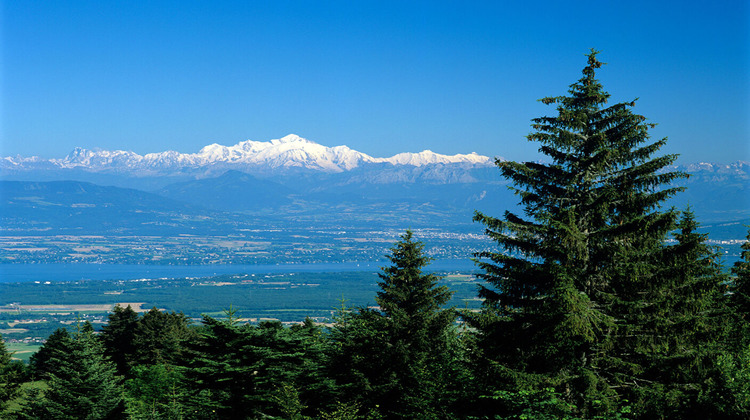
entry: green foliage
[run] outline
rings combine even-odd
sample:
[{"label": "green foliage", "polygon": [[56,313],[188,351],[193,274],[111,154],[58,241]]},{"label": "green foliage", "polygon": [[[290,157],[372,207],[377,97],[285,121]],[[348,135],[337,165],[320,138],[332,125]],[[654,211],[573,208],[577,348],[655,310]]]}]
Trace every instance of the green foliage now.
[{"label": "green foliage", "polygon": [[382,270],[380,288],[376,298],[380,310],[361,308],[356,311],[340,313],[331,335],[333,344],[330,369],[348,403],[358,403],[367,409],[377,408],[387,418],[443,418],[459,397],[449,378],[460,381],[461,377],[454,375],[461,365],[453,363],[458,342],[454,338],[457,332],[453,327],[456,315],[453,309],[441,309],[450,298],[451,292],[444,286],[438,286],[439,277],[421,272],[430,260],[423,255],[423,243],[413,240],[412,231],[407,231],[391,250],[389,257],[392,264]]},{"label": "green foliage", "polygon": [[139,320],[138,314],[129,305],[123,309],[118,303],[108,317],[108,322],[102,329],[100,337],[105,349],[105,354],[113,360],[116,364],[120,375],[128,375],[130,366],[132,364],[137,352],[135,337]]},{"label": "green foliage", "polygon": [[5,419],[10,419],[23,418],[19,413],[26,407],[29,405],[29,401],[32,401],[38,398],[41,393],[48,388],[45,381],[27,381],[20,384],[19,390],[14,399],[6,401],[5,409],[0,411],[0,418]]},{"label": "green foliage", "polygon": [[324,405],[330,397],[330,381],[321,376],[326,341],[320,329],[309,320],[301,325],[285,329],[279,322],[264,322],[256,326],[239,323],[234,316],[228,316],[224,321],[205,316],[199,338],[191,343],[191,355],[186,373],[187,380],[193,387],[189,404],[199,413],[216,413],[217,418],[239,418],[243,416],[282,415],[290,400],[285,400],[284,405],[280,404],[279,384],[285,384],[295,390],[301,390],[297,396],[300,414],[309,415]]},{"label": "green foliage", "polygon": [[6,346],[0,334],[0,414],[6,408],[7,404],[19,394],[21,382],[24,376],[23,365],[19,365],[18,362],[14,362],[11,358],[12,354],[6,350]]},{"label": "green foliage", "polygon": [[42,379],[49,379],[49,373],[58,369],[56,362],[60,360],[60,355],[67,351],[68,342],[70,338],[67,328],[59,328],[52,333],[47,339],[44,344],[35,354],[30,357],[30,367],[35,378]]},{"label": "green foliage", "polygon": [[747,418],[750,411],[750,230],[747,236],[747,240],[742,246],[741,260],[736,262],[730,271],[736,276],[729,282],[730,292],[729,303],[733,313],[733,323],[728,333],[729,337],[723,350],[716,360],[719,372],[714,391],[704,397],[715,404],[723,416],[727,418]]},{"label": "green foliage", "polygon": [[387,339],[385,319],[377,312],[371,309],[361,308],[356,311],[350,311],[340,312],[337,316],[336,323],[330,333],[330,339],[332,344],[329,359],[327,375],[335,379],[337,384],[338,392],[346,397],[348,401],[340,401],[347,403],[360,403],[369,408],[378,404],[375,400],[381,395],[386,393],[388,388],[393,385],[393,377],[388,366],[384,362],[387,358]]},{"label": "green foliage", "polygon": [[504,406],[506,412],[513,413],[500,417],[504,419],[533,420],[573,419],[572,415],[575,411],[575,406],[565,401],[559,394],[555,392],[554,388],[548,387],[540,390],[496,391],[489,398],[494,399]]},{"label": "green foliage", "polygon": [[439,279],[436,275],[422,273],[422,269],[430,262],[430,258],[423,254],[424,244],[413,240],[413,233],[409,229],[392,249],[388,257],[392,265],[382,268],[381,281],[379,285],[382,290],[377,293],[376,301],[385,315],[396,322],[403,323],[409,326],[419,326],[433,322],[439,317],[448,315],[449,321],[451,312],[446,310],[441,310],[442,306],[449,301],[452,294],[446,286],[437,286]]},{"label": "green foliage", "polygon": [[735,276],[732,289],[732,303],[739,316],[744,319],[746,323],[750,323],[750,229],[747,236],[747,241],[742,245],[741,260],[736,262],[732,268],[732,272]]},{"label": "green foliage", "polygon": [[719,405],[721,413],[727,418],[747,418],[747,414],[750,413],[750,345],[746,345],[737,352],[730,352],[719,355],[716,363],[722,375],[722,383],[723,387],[717,392],[706,397],[711,398],[715,404]]},{"label": "green foliage", "polygon": [[730,324],[725,321],[730,319],[723,290],[727,279],[722,272],[717,252],[705,243],[707,235],[697,233],[698,224],[689,208],[682,216],[673,235],[678,243],[664,248],[658,274],[653,277],[652,290],[642,311],[644,317],[643,328],[653,332],[644,336],[645,349],[642,353],[644,371],[640,377],[644,381],[636,390],[636,409],[645,417],[665,416],[684,418],[692,416],[709,418],[718,415],[714,402],[701,396],[714,393],[714,377],[718,375],[716,363],[724,351],[722,340],[729,331]]},{"label": "green foliage", "polygon": [[[169,313],[161,311],[154,307],[143,315],[138,321],[132,334],[133,364],[174,364],[184,357],[184,350],[183,343],[196,338],[196,331],[190,327],[191,320],[183,314],[174,312]],[[127,328],[132,328],[133,324],[128,321]]]},{"label": "green foliage", "polygon": [[122,410],[122,389],[121,378],[116,375],[116,368],[113,362],[105,358],[103,348],[93,333],[93,327],[88,323],[77,325],[77,330],[73,335],[62,339],[50,358],[48,389],[41,394],[28,399],[28,404],[21,412],[21,417],[31,419],[103,419],[116,417]]},{"label": "green foliage", "polygon": [[281,418],[292,420],[300,420],[309,419],[310,417],[304,415],[303,412],[307,407],[300,401],[299,393],[292,384],[282,383],[277,389],[277,393],[272,396],[272,401],[276,403],[281,413]]},{"label": "green foliage", "polygon": [[359,415],[360,405],[356,403],[351,403],[347,404],[345,403],[337,402],[333,411],[321,413],[319,417],[324,420],[354,420],[359,419],[362,417]]},{"label": "green foliage", "polygon": [[131,371],[131,378],[126,381],[125,386],[126,391],[125,400],[126,413],[130,419],[156,419],[175,420],[184,418],[186,413],[184,402],[185,398],[185,379],[179,368],[163,364],[156,365],[135,365]]},{"label": "green foliage", "polygon": [[321,412],[318,417],[319,418],[325,420],[380,420],[384,418],[379,412],[377,406],[364,413],[359,403],[348,403],[336,402],[331,411],[325,412]]},{"label": "green foliage", "polygon": [[[662,416],[681,417],[694,412],[711,413],[700,401],[700,392],[707,392],[723,328],[724,307],[720,269],[715,252],[705,245],[705,236],[695,233],[697,224],[689,210],[677,225],[677,212],[659,208],[662,203],[680,190],[669,183],[686,175],[666,170],[677,156],[651,157],[665,144],[666,138],[650,144],[648,130],[654,126],[632,111],[634,101],[607,105],[609,96],[594,75],[602,64],[592,49],[581,79],[570,87],[568,96],[542,98],[543,103],[556,106],[557,116],[534,118],[529,140],[540,143],[540,150],[552,163],[497,161],[503,176],[512,181],[525,215],[506,212],[502,219],[476,213],[474,220],[485,224],[487,235],[498,243],[501,251],[476,254],[485,284],[479,292],[485,300],[481,314],[465,314],[468,321],[478,330],[482,361],[476,365],[490,370],[477,372],[488,392],[516,393],[529,388],[533,395],[546,395],[531,378],[540,375],[555,386],[565,402],[577,407],[572,416],[614,415],[621,399],[631,400],[639,413],[647,419]],[[677,246],[664,246],[668,233],[676,226]],[[497,377],[507,378],[511,384],[497,384]]]}]

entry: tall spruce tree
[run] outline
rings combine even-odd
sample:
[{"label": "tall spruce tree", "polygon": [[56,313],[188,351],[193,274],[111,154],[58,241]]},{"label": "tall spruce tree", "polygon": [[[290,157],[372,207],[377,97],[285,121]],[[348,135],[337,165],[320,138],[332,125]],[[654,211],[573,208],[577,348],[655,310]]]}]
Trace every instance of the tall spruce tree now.
[{"label": "tall spruce tree", "polygon": [[644,301],[644,328],[651,333],[647,336],[648,352],[642,353],[648,362],[644,363],[643,384],[636,389],[642,402],[637,408],[642,417],[649,418],[664,416],[671,418],[709,418],[724,417],[713,401],[713,378],[717,373],[716,361],[724,350],[724,339],[729,331],[729,311],[724,293],[727,276],[723,273],[717,250],[706,243],[709,234],[697,232],[699,225],[689,207],[681,216],[673,233],[676,244],[664,247],[658,273],[654,276],[648,296]]},{"label": "tall spruce tree", "polygon": [[380,287],[376,300],[380,310],[365,308],[342,316],[332,334],[334,353],[333,359],[340,383],[346,384],[343,389],[356,396],[366,409],[376,408],[387,418],[447,418],[455,398],[455,391],[450,387],[463,378],[455,372],[455,331],[453,327],[456,316],[454,309],[444,309],[452,294],[446,286],[438,286],[439,277],[422,272],[431,259],[423,254],[424,244],[414,240],[412,232],[408,230],[391,249],[389,259],[392,265],[382,268]]},{"label": "tall spruce tree", "polygon": [[646,332],[643,326],[644,293],[648,292],[663,242],[676,220],[675,211],[662,211],[659,204],[680,190],[668,184],[684,174],[662,170],[676,159],[675,155],[652,157],[666,142],[666,138],[649,144],[649,125],[644,117],[632,112],[634,101],[606,106],[609,97],[595,76],[602,63],[597,60],[597,51],[591,50],[582,78],[570,86],[568,96],[542,98],[543,103],[557,106],[557,116],[534,118],[529,140],[541,143],[539,151],[551,159],[551,163],[496,161],[504,177],[510,179],[524,209],[524,216],[507,211],[502,219],[476,212],[474,220],[486,225],[486,233],[502,250],[477,253],[477,263],[484,272],[478,276],[488,283],[479,290],[484,302],[482,313],[466,317],[480,332],[480,345],[488,363],[488,383],[513,390],[554,385],[565,399],[576,404],[583,416],[611,410],[626,388],[636,386],[635,378],[644,371],[639,356]]},{"label": "tall spruce tree", "polygon": [[747,240],[742,244],[740,259],[734,263],[731,271],[734,276],[729,283],[729,300],[733,315],[733,322],[725,353],[718,358],[718,362],[722,375],[720,383],[721,389],[711,395],[716,403],[721,407],[725,418],[747,419],[750,412],[750,231],[748,231]]},{"label": "tall spruce tree", "polygon": [[391,350],[390,367],[395,375],[396,382],[395,393],[390,400],[392,404],[390,411],[402,418],[419,416],[444,417],[447,406],[447,383],[445,375],[449,373],[450,359],[449,344],[456,315],[454,309],[443,309],[453,294],[446,286],[438,286],[439,277],[422,272],[431,260],[423,253],[424,243],[414,240],[412,231],[408,229],[387,255],[392,265],[382,268],[380,289],[375,299],[387,321],[389,345]]}]

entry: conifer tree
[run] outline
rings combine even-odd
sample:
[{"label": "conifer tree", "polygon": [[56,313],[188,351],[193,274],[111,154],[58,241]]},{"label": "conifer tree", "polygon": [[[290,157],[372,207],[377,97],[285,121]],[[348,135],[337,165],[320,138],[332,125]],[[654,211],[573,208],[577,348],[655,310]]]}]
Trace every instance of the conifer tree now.
[{"label": "conifer tree", "polygon": [[184,343],[195,338],[197,334],[195,330],[190,328],[191,321],[182,313],[161,311],[154,307],[143,315],[138,321],[132,340],[134,351],[130,364],[175,364],[183,358],[185,349]]},{"label": "conifer tree", "polygon": [[718,356],[718,364],[721,372],[720,389],[708,396],[721,408],[725,418],[747,419],[750,412],[750,229],[746,241],[742,244],[740,259],[734,263],[731,271],[734,276],[729,283],[729,300],[733,315],[733,321],[724,354]]},{"label": "conifer tree", "polygon": [[164,364],[156,365],[135,365],[131,370],[130,377],[125,384],[126,393],[125,398],[125,410],[129,419],[152,419],[179,420],[188,417],[185,402],[186,397],[185,392],[187,385],[181,368]]},{"label": "conifer tree", "polygon": [[644,328],[653,332],[646,336],[648,352],[643,353],[648,360],[642,378],[644,382],[637,390],[644,402],[636,407],[643,418],[663,416],[673,418],[686,418],[690,417],[711,418],[720,415],[709,395],[714,391],[709,386],[714,380],[716,369],[715,363],[724,350],[724,337],[728,334],[729,314],[724,293],[727,277],[723,274],[717,250],[705,243],[709,234],[696,232],[699,226],[692,211],[688,208],[681,216],[673,233],[677,244],[664,247],[658,274],[654,276],[650,292],[644,302]]},{"label": "conifer tree", "polygon": [[135,335],[139,319],[138,315],[129,304],[126,308],[122,308],[118,303],[108,317],[108,322],[102,329],[100,336],[105,350],[105,354],[111,358],[117,365],[119,374],[124,376],[128,374],[130,364],[136,353]]},{"label": "conifer tree", "polygon": [[336,322],[330,333],[331,353],[326,367],[327,375],[336,381],[336,403],[349,407],[357,407],[358,411],[363,412],[377,408],[382,397],[393,384],[393,377],[389,364],[386,319],[377,311],[371,308],[361,308],[351,309],[342,307],[338,309],[335,319]]},{"label": "conifer tree", "polygon": [[544,104],[557,106],[557,116],[534,118],[529,140],[540,143],[539,151],[551,159],[551,163],[496,161],[503,175],[513,182],[526,216],[507,211],[502,219],[476,212],[474,220],[486,225],[486,234],[500,245],[501,251],[477,253],[482,279],[488,283],[480,289],[480,296],[485,299],[482,313],[466,317],[480,332],[480,344],[492,370],[488,382],[504,381],[513,389],[555,385],[565,398],[577,405],[585,416],[610,411],[623,390],[635,386],[634,379],[644,370],[637,356],[644,336],[642,309],[644,293],[649,289],[663,240],[674,225],[675,211],[661,211],[660,204],[679,190],[668,185],[683,174],[661,170],[677,159],[675,155],[652,157],[666,142],[666,138],[649,144],[648,130],[654,126],[632,111],[635,101],[606,106],[609,96],[595,76],[602,64],[592,49],[581,79],[570,87],[568,96],[542,98]]},{"label": "conifer tree", "polygon": [[22,411],[22,418],[37,419],[101,419],[114,418],[122,412],[122,387],[121,378],[116,375],[116,368],[113,362],[106,358],[100,342],[93,334],[93,328],[90,323],[78,324],[78,330],[70,336],[61,340],[60,346],[55,349],[51,359],[53,368],[49,373],[48,388],[41,396],[32,400]]},{"label": "conifer tree", "polygon": [[739,315],[746,323],[750,324],[750,229],[745,241],[741,247],[741,256],[740,260],[736,262],[732,268],[732,272],[735,276],[732,289],[732,304]]},{"label": "conifer tree", "polygon": [[281,415],[285,405],[279,403],[278,398],[292,398],[294,393],[285,392],[283,389],[296,391],[300,404],[299,408],[305,413],[312,413],[324,403],[328,403],[329,386],[319,373],[323,364],[324,349],[320,340],[319,329],[309,319],[302,327],[286,328],[278,321],[261,323],[253,330],[254,334],[247,335],[242,343],[243,351],[256,360],[254,368],[257,372],[254,392],[250,397],[259,412],[274,415]]},{"label": "conifer tree", "polygon": [[452,295],[446,286],[438,286],[438,276],[422,272],[430,260],[423,252],[424,244],[413,240],[413,232],[407,231],[391,249],[389,257],[391,265],[382,269],[380,287],[376,300],[380,310],[365,308],[341,316],[332,334],[335,352],[331,362],[337,367],[339,381],[345,391],[358,397],[355,403],[362,403],[364,409],[378,408],[386,418],[439,418],[446,417],[455,396],[449,386],[462,378],[454,374],[454,353],[451,346],[456,344],[453,326],[456,317],[454,309],[442,309]]},{"label": "conifer tree", "polygon": [[18,370],[13,367],[12,354],[8,352],[1,334],[0,336],[0,414],[1,414],[8,402],[14,398],[19,394],[21,378]]},{"label": "conifer tree", "polygon": [[[70,337],[67,328],[57,328],[46,340],[39,350],[30,357],[29,363],[34,377],[40,379],[49,379],[49,372],[55,371],[58,367],[54,364],[60,360],[58,352],[67,350]],[[57,358],[53,357],[58,354]]]},{"label": "conifer tree", "polygon": [[197,337],[188,344],[189,356],[185,375],[190,388],[189,404],[191,411],[201,418],[215,418],[228,417],[250,409],[244,400],[246,395],[252,393],[255,376],[251,366],[244,367],[244,358],[240,355],[241,347],[239,343],[249,325],[241,325],[237,322],[234,311],[229,311],[227,319],[221,320],[205,316]]},{"label": "conifer tree", "polygon": [[330,399],[327,380],[321,377],[324,353],[323,348],[324,341],[320,328],[308,320],[301,326],[286,328],[279,322],[263,322],[256,326],[238,322],[234,310],[229,310],[226,319],[219,320],[206,316],[198,338],[190,344],[191,357],[186,374],[187,383],[193,384],[189,404],[200,418],[243,418],[249,416],[260,417],[278,415],[285,409],[279,405],[280,390],[297,390],[296,399],[308,409],[304,412],[313,413]]},{"label": "conifer tree", "polygon": [[415,414],[440,416],[440,408],[445,409],[445,402],[440,398],[445,392],[442,374],[447,373],[450,336],[456,315],[454,310],[441,308],[450,300],[452,293],[447,286],[438,286],[439,277],[422,271],[431,259],[423,254],[424,244],[413,240],[413,232],[408,229],[387,255],[392,265],[382,268],[380,289],[375,300],[387,320],[389,346],[391,350],[390,363],[397,381],[396,393],[392,396],[393,410],[396,414],[412,418]]}]

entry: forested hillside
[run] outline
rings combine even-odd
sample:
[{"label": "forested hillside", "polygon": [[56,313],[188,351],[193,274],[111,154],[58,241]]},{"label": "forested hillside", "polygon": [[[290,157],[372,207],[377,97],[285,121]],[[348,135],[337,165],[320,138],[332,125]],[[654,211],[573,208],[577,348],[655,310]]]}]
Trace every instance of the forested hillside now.
[{"label": "forested hillside", "polygon": [[686,175],[669,169],[677,156],[657,154],[667,139],[651,141],[646,118],[633,112],[635,102],[608,104],[609,95],[595,77],[602,64],[592,50],[582,76],[564,96],[541,99],[555,108],[554,115],[534,119],[529,140],[537,143],[551,163],[497,161],[500,172],[513,184],[522,211],[474,215],[497,247],[475,255],[483,284],[478,293],[484,300],[480,310],[463,310],[446,307],[452,292],[424,269],[429,260],[409,230],[390,249],[388,265],[382,269],[375,306],[350,308],[343,301],[332,325],[317,325],[310,320],[287,329],[277,322],[245,323],[231,306],[221,318],[205,316],[197,326],[181,313],[152,310],[140,316],[130,308],[117,307],[99,334],[87,322],[54,332],[27,367],[11,362],[4,348],[0,350],[0,396],[6,418],[43,419],[263,419],[460,419],[743,419],[750,415],[750,233],[739,263],[723,268],[716,251],[697,230],[700,223],[689,209],[666,208],[663,204],[682,191],[672,183]]}]

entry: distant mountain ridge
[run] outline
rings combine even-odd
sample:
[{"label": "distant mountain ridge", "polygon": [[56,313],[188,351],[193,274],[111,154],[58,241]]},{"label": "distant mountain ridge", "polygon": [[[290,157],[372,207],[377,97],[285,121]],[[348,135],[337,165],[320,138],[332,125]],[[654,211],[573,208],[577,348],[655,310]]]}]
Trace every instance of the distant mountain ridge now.
[{"label": "distant mountain ridge", "polygon": [[[457,164],[471,168],[491,167],[496,159],[474,153],[450,155],[443,155],[427,150],[416,153],[404,152],[385,158],[373,157],[343,145],[328,147],[293,134],[266,142],[247,140],[228,147],[215,143],[206,146],[196,153],[184,153],[169,151],[140,155],[132,151],[116,150],[93,150],[76,148],[63,159],[45,159],[35,156],[30,157],[16,156],[0,157],[0,176],[6,176],[25,172],[71,170],[141,177],[150,176],[184,174],[195,174],[195,170],[212,169],[205,176],[217,176],[229,170],[238,170],[250,173],[263,172],[263,169],[274,170],[276,175],[286,170],[298,169],[329,173],[338,173],[350,171],[370,165],[392,167],[412,167],[417,168],[439,164]],[[691,174],[736,175],[750,177],[750,162],[739,161],[729,164],[703,162],[670,166],[668,170],[682,170]]]},{"label": "distant mountain ridge", "polygon": [[93,172],[128,172],[135,176],[149,176],[193,169],[219,166],[224,169],[248,170],[253,168],[258,169],[301,168],[330,173],[337,173],[352,170],[366,164],[385,164],[421,167],[426,165],[456,163],[483,166],[490,165],[493,160],[475,153],[449,156],[438,154],[428,150],[417,153],[401,153],[389,158],[376,158],[344,146],[327,147],[290,133],[284,137],[266,142],[247,140],[232,146],[213,144],[204,147],[197,153],[182,153],[170,151],[140,155],[130,151],[92,150],[77,148],[64,158],[47,160],[36,157],[5,157],[0,160],[0,170],[9,173],[23,171],[54,169],[81,169]]},{"label": "distant mountain ridge", "polygon": [[255,211],[268,208],[273,209],[289,204],[292,200],[288,197],[296,192],[283,185],[267,180],[257,178],[239,171],[230,170],[219,177],[180,182],[169,185],[155,192],[167,198],[220,211]]},{"label": "distant mountain ridge", "polygon": [[[204,208],[198,207],[151,193],[133,189],[97,185],[92,183],[73,181],[32,182],[11,181],[0,181],[0,220],[4,228],[12,232],[27,229],[32,232],[40,233],[49,230],[73,232],[84,232],[91,234],[137,231],[148,225],[152,232],[159,232],[170,226],[175,226],[187,213],[194,220],[203,220],[214,215]],[[190,225],[182,221],[182,227]]]},{"label": "distant mountain ridge", "polygon": [[[330,210],[344,203],[353,206],[431,204],[453,209],[454,214],[466,214],[469,220],[474,209],[488,212],[515,207],[519,199],[507,189],[510,182],[502,177],[491,158],[474,153],[445,156],[428,150],[418,153],[400,153],[388,158],[376,158],[344,146],[328,147],[292,134],[279,139],[263,142],[247,140],[231,146],[213,144],[203,147],[198,153],[186,154],[170,151],[140,155],[133,152],[77,149],[64,158],[47,160],[36,157],[0,157],[0,180],[38,182],[68,180],[148,191],[175,200],[216,210],[233,212]],[[665,167],[664,171],[678,170],[690,173],[690,178],[677,181],[674,185],[687,187],[686,191],[677,195],[666,204],[681,209],[691,206],[705,223],[738,220],[750,215],[750,162],[739,161],[731,164],[701,163]]]}]

